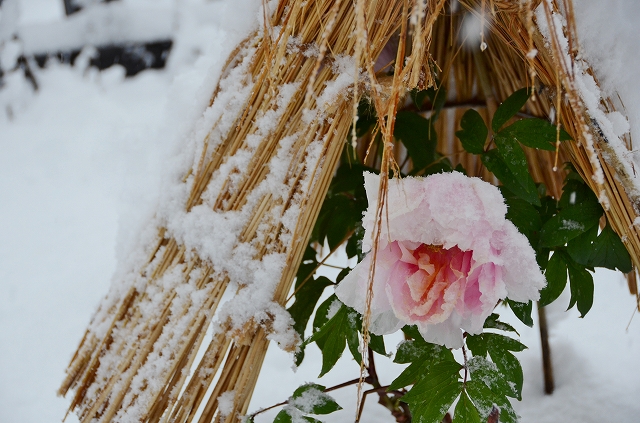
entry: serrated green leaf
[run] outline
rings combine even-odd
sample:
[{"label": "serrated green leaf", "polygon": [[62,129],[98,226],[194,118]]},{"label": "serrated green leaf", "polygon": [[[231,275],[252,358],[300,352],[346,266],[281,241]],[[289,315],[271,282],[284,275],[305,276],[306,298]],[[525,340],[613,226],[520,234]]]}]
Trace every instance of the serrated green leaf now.
[{"label": "serrated green leaf", "polygon": [[[501,349],[505,350],[518,352],[527,349],[527,347],[519,341],[510,337],[499,334],[487,332],[483,334],[483,335],[487,341],[488,347],[490,352],[495,349]],[[517,304],[523,304],[522,302]]]},{"label": "serrated green leaf", "polygon": [[455,408],[453,419],[453,423],[481,423],[480,416],[475,406],[472,402],[468,396],[466,392],[463,392]]},{"label": "serrated green leaf", "polygon": [[556,251],[550,259],[547,265],[545,275],[547,282],[547,286],[540,291],[540,305],[545,306],[551,303],[557,299],[565,289],[567,281],[567,264],[562,252]]},{"label": "serrated green leaf", "polygon": [[480,114],[475,109],[469,109],[464,114],[461,120],[461,126],[462,130],[456,132],[456,136],[460,139],[464,149],[468,152],[474,154],[482,154],[484,151],[484,147],[488,134],[488,130]]},{"label": "serrated green leaf", "polygon": [[586,202],[571,206],[561,210],[558,214],[551,218],[543,225],[540,235],[540,246],[545,247],[549,247],[562,246],[568,241],[583,233],[594,226],[598,224],[600,217],[603,213],[602,207],[598,203]]},{"label": "serrated green leaf", "polygon": [[410,405],[410,410],[412,414],[412,422],[419,423],[440,423],[453,403],[460,394],[463,388],[462,382],[456,381],[442,386],[430,395],[425,397],[425,401],[415,403]]},{"label": "serrated green leaf", "polygon": [[524,88],[516,91],[503,102],[497,109],[492,120],[492,128],[494,133],[498,133],[502,126],[518,113],[518,112],[526,103],[531,93],[530,88]]},{"label": "serrated green leaf", "polygon": [[446,362],[451,363],[455,366],[459,366],[454,357],[451,351],[442,346],[426,342],[420,338],[411,341],[407,341],[401,344],[394,359],[395,363],[411,363],[391,384],[388,390],[396,390],[415,383],[428,375],[431,368],[440,363]]},{"label": "serrated green leaf", "polygon": [[514,355],[505,349],[497,348],[490,350],[491,358],[507,381],[513,384],[512,386],[516,394],[517,400],[522,400],[523,372],[520,362]]},{"label": "serrated green leaf", "polygon": [[417,341],[421,341],[422,343],[426,343],[423,338],[418,329],[416,325],[405,325],[405,326],[401,328],[402,332],[408,337],[412,339]]},{"label": "serrated green leaf", "polygon": [[571,308],[576,304],[582,318],[586,315],[592,306],[594,290],[593,278],[590,272],[586,270],[583,266],[572,261],[568,262],[568,269],[570,285],[571,296],[569,308]]},{"label": "serrated green leaf", "polygon": [[501,396],[518,397],[518,393],[514,386],[505,377],[499,370],[496,364],[483,357],[475,356],[468,361],[468,366],[472,380],[480,380],[494,393]]},{"label": "serrated green leaf", "polygon": [[467,346],[474,356],[486,357],[488,352],[488,346],[486,340],[482,333],[477,335],[468,335],[466,338],[466,342]]},{"label": "serrated green leaf", "polygon": [[437,137],[429,121],[420,115],[409,111],[401,111],[397,113],[394,130],[394,137],[402,142],[412,160],[414,170],[424,169],[428,165],[434,161]]},{"label": "serrated green leaf", "polygon": [[492,313],[485,321],[484,328],[491,328],[509,332],[513,332],[519,335],[516,329],[510,325],[499,320],[499,315],[496,313]]},{"label": "serrated green leaf", "polygon": [[410,404],[424,402],[432,395],[444,387],[457,382],[460,377],[459,372],[463,366],[454,361],[442,361],[433,364],[429,367],[426,375],[418,381],[408,393],[403,396],[402,401]]},{"label": "serrated green leaf", "polygon": [[450,350],[440,345],[431,343],[427,343],[421,339],[405,341],[400,344],[394,358],[394,362],[402,364],[416,361],[420,361],[424,357],[430,357],[439,361],[454,361],[453,355]]},{"label": "serrated green leaf", "polygon": [[[555,151],[555,145],[557,138],[557,127],[545,120],[534,118],[530,119],[524,119],[517,121],[500,131],[497,137],[503,137],[512,139],[529,147],[539,149],[551,151]],[[560,141],[570,140],[570,137],[566,131],[560,129]]]},{"label": "serrated green leaf", "polygon": [[532,328],[533,324],[533,319],[531,315],[532,311],[532,302],[530,301],[527,303],[522,303],[507,299],[507,302],[509,306],[518,319],[526,325]]},{"label": "serrated green leaf", "polygon": [[411,363],[408,367],[404,369],[401,373],[389,386],[388,391],[398,390],[405,387],[409,385],[415,384],[418,379],[424,376],[431,363],[427,362],[415,362]]},{"label": "serrated green leaf", "polygon": [[629,273],[632,269],[632,265],[629,253],[619,237],[608,224],[597,236],[598,225],[571,241],[567,245],[567,250],[572,259],[578,263],[588,267],[603,267],[615,270],[616,268],[624,273]]},{"label": "serrated green leaf", "polygon": [[333,282],[324,276],[321,276],[315,279],[308,279],[304,285],[302,285],[296,294],[294,303],[287,309],[295,323],[292,327],[303,337],[308,322],[313,311],[324,290],[328,286],[333,285]]},{"label": "serrated green leaf", "polygon": [[506,396],[494,393],[482,380],[472,379],[466,383],[466,390],[470,398],[475,405],[480,415],[482,421],[487,421],[488,417],[492,410],[494,404],[500,407],[500,423],[517,423],[518,419],[516,414]]},{"label": "serrated green leaf", "polygon": [[518,178],[507,165],[497,149],[492,149],[482,154],[482,162],[500,181],[503,184],[511,191],[520,198],[536,206],[540,206],[540,200],[535,185],[532,180],[524,185],[521,184]]}]

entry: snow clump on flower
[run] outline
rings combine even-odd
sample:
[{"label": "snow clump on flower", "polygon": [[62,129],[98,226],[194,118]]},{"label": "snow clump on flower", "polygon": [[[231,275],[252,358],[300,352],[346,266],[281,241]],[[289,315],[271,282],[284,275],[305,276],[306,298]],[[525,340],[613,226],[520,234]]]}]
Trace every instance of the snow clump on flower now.
[{"label": "snow clump on flower", "polygon": [[[519,303],[537,299],[546,282],[536,262],[535,253],[528,241],[505,216],[507,210],[502,195],[496,187],[478,178],[470,178],[460,173],[454,172],[390,180],[386,207],[384,211],[375,269],[370,331],[379,335],[392,333],[407,324],[415,324],[426,341],[452,348],[461,348],[463,339],[461,329],[471,334],[481,333],[486,319],[493,311],[498,301],[507,297]],[[372,256],[370,252],[337,287],[336,294],[341,301],[363,314]],[[363,251],[371,250],[378,192],[379,177],[366,172],[365,183],[369,206],[363,217],[365,231]]]}]

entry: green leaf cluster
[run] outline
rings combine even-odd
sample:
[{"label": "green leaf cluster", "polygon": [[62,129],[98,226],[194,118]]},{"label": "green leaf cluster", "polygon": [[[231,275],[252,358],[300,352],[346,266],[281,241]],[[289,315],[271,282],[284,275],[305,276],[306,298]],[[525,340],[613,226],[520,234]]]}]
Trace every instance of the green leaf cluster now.
[{"label": "green leaf cluster", "polygon": [[[482,163],[503,183],[501,188],[508,210],[507,217],[529,240],[536,253],[538,262],[548,281],[548,285],[541,293],[541,306],[547,305],[559,297],[566,285],[568,274],[571,290],[570,308],[576,305],[582,317],[588,312],[593,302],[593,279],[591,273],[597,266],[629,272],[631,268],[630,257],[619,237],[608,224],[599,232],[599,224],[604,212],[596,197],[591,190],[571,167],[565,182],[562,198],[558,201],[547,195],[543,186],[535,184],[531,176],[524,148],[531,148],[554,151],[556,140],[565,141],[570,139],[568,134],[545,120],[533,118],[517,120],[508,125],[525,105],[530,95],[528,88],[517,91],[501,104],[496,111],[491,122],[492,138],[488,140],[489,130],[478,112],[470,110],[465,113],[461,121],[461,130],[456,133],[466,151],[481,156]],[[534,323],[531,317],[532,304],[519,304],[508,300],[509,305],[519,319],[530,326]]]},{"label": "green leaf cluster", "polygon": [[[509,398],[521,399],[523,380],[522,369],[518,360],[512,353],[524,350],[525,346],[515,339],[497,333],[489,332],[466,337],[467,348],[474,355],[462,364],[458,363],[449,349],[424,341],[414,326],[407,326],[402,330],[413,339],[403,342],[398,348],[394,362],[409,365],[391,384],[387,390],[392,391],[413,385],[409,391],[402,397],[402,401],[410,405],[413,422],[428,423],[439,423],[457,400],[454,413],[453,422],[485,422],[496,403],[501,409],[500,422],[517,423],[517,416],[512,407]],[[498,314],[492,314],[486,321],[485,328],[514,332],[513,327],[500,321]]]},{"label": "green leaf cluster", "polygon": [[[319,306],[313,323],[313,334],[302,343],[303,348],[310,343],[316,343],[322,354],[322,366],[319,378],[333,368],[343,353],[346,345],[356,362],[361,362],[362,358],[359,348],[360,342],[359,333],[362,328],[362,322],[361,315],[351,308],[341,303],[334,294]],[[386,355],[383,337],[370,333],[370,347],[379,354]]]},{"label": "green leaf cluster", "polygon": [[332,413],[343,408],[329,395],[324,393],[325,387],[314,383],[308,383],[297,388],[288,402],[287,407],[283,408],[275,417],[274,423],[292,423],[295,415],[295,421],[302,419],[310,423],[321,423],[321,421],[306,414],[323,415]]}]

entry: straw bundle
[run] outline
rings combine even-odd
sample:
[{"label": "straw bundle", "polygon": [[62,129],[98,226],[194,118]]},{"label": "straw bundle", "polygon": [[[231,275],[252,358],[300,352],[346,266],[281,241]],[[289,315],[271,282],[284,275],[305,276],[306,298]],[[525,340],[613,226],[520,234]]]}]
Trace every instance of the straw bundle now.
[{"label": "straw bundle", "polygon": [[[564,173],[552,170],[568,156],[590,186],[608,206],[606,215],[625,243],[637,268],[640,263],[640,235],[632,223],[638,214],[636,192],[626,165],[595,135],[599,133],[575,86],[573,51],[564,52],[557,37],[576,38],[571,29],[557,27],[558,6],[544,1],[525,2],[470,0],[461,3],[465,10],[454,11],[444,0],[414,1],[400,0],[337,0],[281,0],[273,14],[265,9],[263,26],[237,48],[230,58],[206,115],[209,129],[196,143],[194,162],[181,183],[181,213],[158,216],[156,242],[149,247],[149,259],[113,288],[101,305],[70,364],[60,394],[76,390],[70,408],[84,421],[233,421],[246,412],[270,338],[279,342],[283,348],[294,349],[297,341],[283,308],[307,241],[350,129],[355,105],[362,93],[371,97],[379,117],[379,129],[386,139],[381,173],[393,169],[393,117],[409,89],[433,84],[433,68],[440,68],[440,80],[452,95],[438,123],[439,149],[473,173],[491,178],[473,158],[465,155],[454,134],[462,114],[471,104],[489,117],[499,102],[517,89],[534,83],[539,89],[536,101],[528,104],[528,113],[547,117],[552,109],[576,142],[566,143],[558,158],[548,152],[528,151],[532,175],[558,197]],[[458,42],[462,20],[472,12],[480,15],[487,25],[486,42],[489,47],[483,54],[462,48]],[[394,34],[400,38],[393,81],[377,79],[373,63]],[[548,45],[535,26],[550,28]],[[233,398],[232,405],[218,403],[224,393]],[[213,335],[204,348],[206,330],[213,325]],[[571,2],[562,2],[571,24]],[[233,298],[220,307],[224,293]],[[540,3],[544,13],[532,13]]]},{"label": "straw bundle", "polygon": [[[313,2],[281,1],[272,15],[265,9],[263,26],[233,52],[207,112],[212,126],[199,145],[194,163],[184,179],[184,213],[159,219],[162,224],[149,258],[124,282],[115,286],[100,307],[69,366],[60,394],[76,389],[70,409],[76,411],[82,421],[191,421],[200,413],[199,421],[231,421],[246,411],[270,337],[280,342],[283,348],[293,349],[297,340],[282,306],[289,290],[351,124],[352,82],[360,77],[355,70],[364,66],[365,58],[375,58],[402,23],[403,1],[367,1],[365,27],[369,48],[366,56],[361,52],[357,63],[352,60],[359,38],[351,36],[357,20],[351,2],[326,0]],[[218,314],[212,339],[200,358],[197,354],[227,288],[237,292]],[[218,399],[224,392],[233,392],[233,406],[220,410]]]}]

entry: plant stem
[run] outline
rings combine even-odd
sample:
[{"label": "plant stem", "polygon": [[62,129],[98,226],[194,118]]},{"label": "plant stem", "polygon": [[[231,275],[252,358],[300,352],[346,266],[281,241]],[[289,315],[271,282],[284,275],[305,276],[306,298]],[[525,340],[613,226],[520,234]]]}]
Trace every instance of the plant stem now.
[{"label": "plant stem", "polygon": [[554,380],[552,360],[549,341],[548,338],[548,329],[545,308],[538,303],[538,309],[540,333],[542,353],[545,392],[548,396],[552,394],[554,390]]}]

